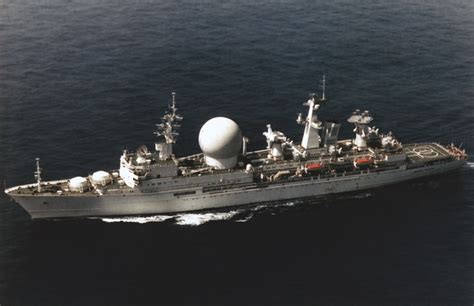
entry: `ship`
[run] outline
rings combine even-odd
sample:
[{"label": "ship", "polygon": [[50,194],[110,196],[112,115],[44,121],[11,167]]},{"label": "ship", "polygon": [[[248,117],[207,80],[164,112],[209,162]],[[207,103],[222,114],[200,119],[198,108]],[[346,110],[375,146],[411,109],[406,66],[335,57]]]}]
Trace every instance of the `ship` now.
[{"label": "ship", "polygon": [[144,145],[133,151],[124,150],[121,155],[118,169],[109,171],[100,170],[86,176],[43,182],[40,160],[36,159],[35,182],[5,189],[5,193],[23,208],[34,219],[148,215],[219,209],[261,203],[275,203],[288,200],[318,197],[370,189],[456,170],[466,164],[468,156],[464,150],[452,144],[444,145],[434,142],[402,144],[392,132],[383,133],[372,124],[373,118],[369,111],[354,110],[346,121],[353,126],[354,138],[338,139],[341,123],[330,120],[320,120],[317,114],[319,109],[327,103],[325,92],[325,77],[322,81],[322,93],[310,95],[304,104],[308,109],[306,115],[298,114],[296,122],[302,126],[303,134],[300,142],[296,142],[268,125],[263,133],[267,146],[258,151],[247,151],[249,139],[243,135],[237,123],[227,117],[216,117],[209,120],[201,127],[199,134],[199,145],[202,152],[188,156],[178,157],[173,152],[173,146],[177,141],[183,117],[178,113],[175,93],[173,93],[168,109],[156,126],[154,150],[150,150]]}]

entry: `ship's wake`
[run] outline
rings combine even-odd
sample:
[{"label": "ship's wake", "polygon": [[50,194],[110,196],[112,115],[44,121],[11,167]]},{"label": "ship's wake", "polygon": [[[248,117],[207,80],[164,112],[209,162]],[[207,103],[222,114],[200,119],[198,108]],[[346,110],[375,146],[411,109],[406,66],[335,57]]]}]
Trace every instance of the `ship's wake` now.
[{"label": "ship's wake", "polygon": [[474,162],[467,162],[467,166],[472,169],[474,169]]},{"label": "ship's wake", "polygon": [[136,223],[143,224],[153,222],[163,222],[170,219],[174,218],[174,216],[170,215],[152,215],[154,216],[138,217],[135,216],[131,217],[109,218],[98,218],[101,220],[108,223],[116,223],[120,222],[127,223]]},{"label": "ship's wake", "polygon": [[179,214],[175,216],[175,225],[197,226],[212,221],[219,221],[230,220],[240,212],[237,210],[232,210],[227,212],[201,213],[185,213]]},{"label": "ship's wake", "polygon": [[99,219],[107,223],[134,223],[141,224],[161,222],[170,222],[176,225],[185,226],[197,226],[214,221],[231,221],[241,223],[251,220],[257,212],[261,212],[265,210],[272,210],[275,212],[276,209],[284,207],[289,207],[293,206],[298,202],[288,202],[275,204],[275,203],[262,204],[255,206],[234,209],[225,211],[209,212],[204,212],[182,213],[171,215],[164,215],[120,217],[100,218]]},{"label": "ship's wake", "polygon": [[[286,211],[292,207],[307,203],[314,204],[319,204],[324,203],[324,200],[316,199],[310,201],[304,200],[297,200],[278,203],[272,202],[226,210],[226,211],[181,213],[168,215],[141,216],[98,218],[107,223],[132,223],[141,224],[163,222],[167,222],[175,225],[184,226],[199,226],[210,222],[223,221],[227,221],[239,223],[244,223],[249,221],[255,217],[261,215],[275,215]],[[348,196],[353,199],[363,199],[371,196],[370,192],[358,194]],[[345,195],[344,199],[348,199]]]},{"label": "ship's wake", "polygon": [[158,215],[143,217],[137,217],[133,216],[129,217],[107,218],[99,218],[103,221],[109,223],[134,223],[141,224],[163,222],[170,222],[176,225],[187,226],[196,226],[204,224],[213,221],[220,221],[231,220],[235,216],[241,212],[238,210],[232,210],[225,212],[187,213],[183,213],[172,215]]}]

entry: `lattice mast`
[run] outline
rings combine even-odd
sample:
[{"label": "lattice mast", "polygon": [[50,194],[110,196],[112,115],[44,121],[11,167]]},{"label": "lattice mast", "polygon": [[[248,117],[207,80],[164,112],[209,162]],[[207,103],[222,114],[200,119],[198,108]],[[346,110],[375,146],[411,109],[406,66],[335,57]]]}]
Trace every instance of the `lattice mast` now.
[{"label": "lattice mast", "polygon": [[164,160],[169,159],[173,153],[172,149],[172,145],[176,142],[179,135],[177,131],[180,127],[180,123],[184,118],[178,114],[176,104],[176,93],[172,91],[172,100],[168,110],[165,114],[161,119],[162,123],[156,124],[157,130],[153,133],[159,137],[159,141],[155,142],[155,149],[159,154],[159,159]]}]

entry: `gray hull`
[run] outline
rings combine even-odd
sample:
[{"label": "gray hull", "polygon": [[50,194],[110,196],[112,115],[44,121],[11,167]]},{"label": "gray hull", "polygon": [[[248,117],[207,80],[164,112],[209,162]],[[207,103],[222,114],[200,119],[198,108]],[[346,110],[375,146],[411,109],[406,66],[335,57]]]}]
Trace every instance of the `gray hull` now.
[{"label": "gray hull", "polygon": [[359,175],[342,176],[320,179],[316,177],[310,180],[295,182],[288,181],[284,183],[272,184],[266,187],[230,189],[223,191],[211,193],[207,192],[203,193],[201,188],[194,189],[196,194],[177,196],[171,191],[151,193],[105,194],[100,196],[95,194],[59,195],[11,195],[34,219],[97,216],[113,216],[157,214],[183,212],[243,205],[261,202],[269,202],[355,191],[384,186],[409,180],[442,173],[454,170],[463,166],[466,162],[462,160],[455,160],[447,163],[411,169],[399,169],[381,172],[364,172]]}]

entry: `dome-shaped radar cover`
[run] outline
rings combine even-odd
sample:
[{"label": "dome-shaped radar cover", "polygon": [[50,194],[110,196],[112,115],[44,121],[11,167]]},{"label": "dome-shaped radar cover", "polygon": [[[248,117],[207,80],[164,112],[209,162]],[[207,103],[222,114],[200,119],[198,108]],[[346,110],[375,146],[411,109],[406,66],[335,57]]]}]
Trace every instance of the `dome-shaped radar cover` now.
[{"label": "dome-shaped radar cover", "polygon": [[199,134],[199,144],[202,151],[205,155],[217,159],[224,158],[230,158],[238,155],[242,145],[242,134],[238,125],[231,119],[223,117],[216,117],[207,121],[202,127]]}]

